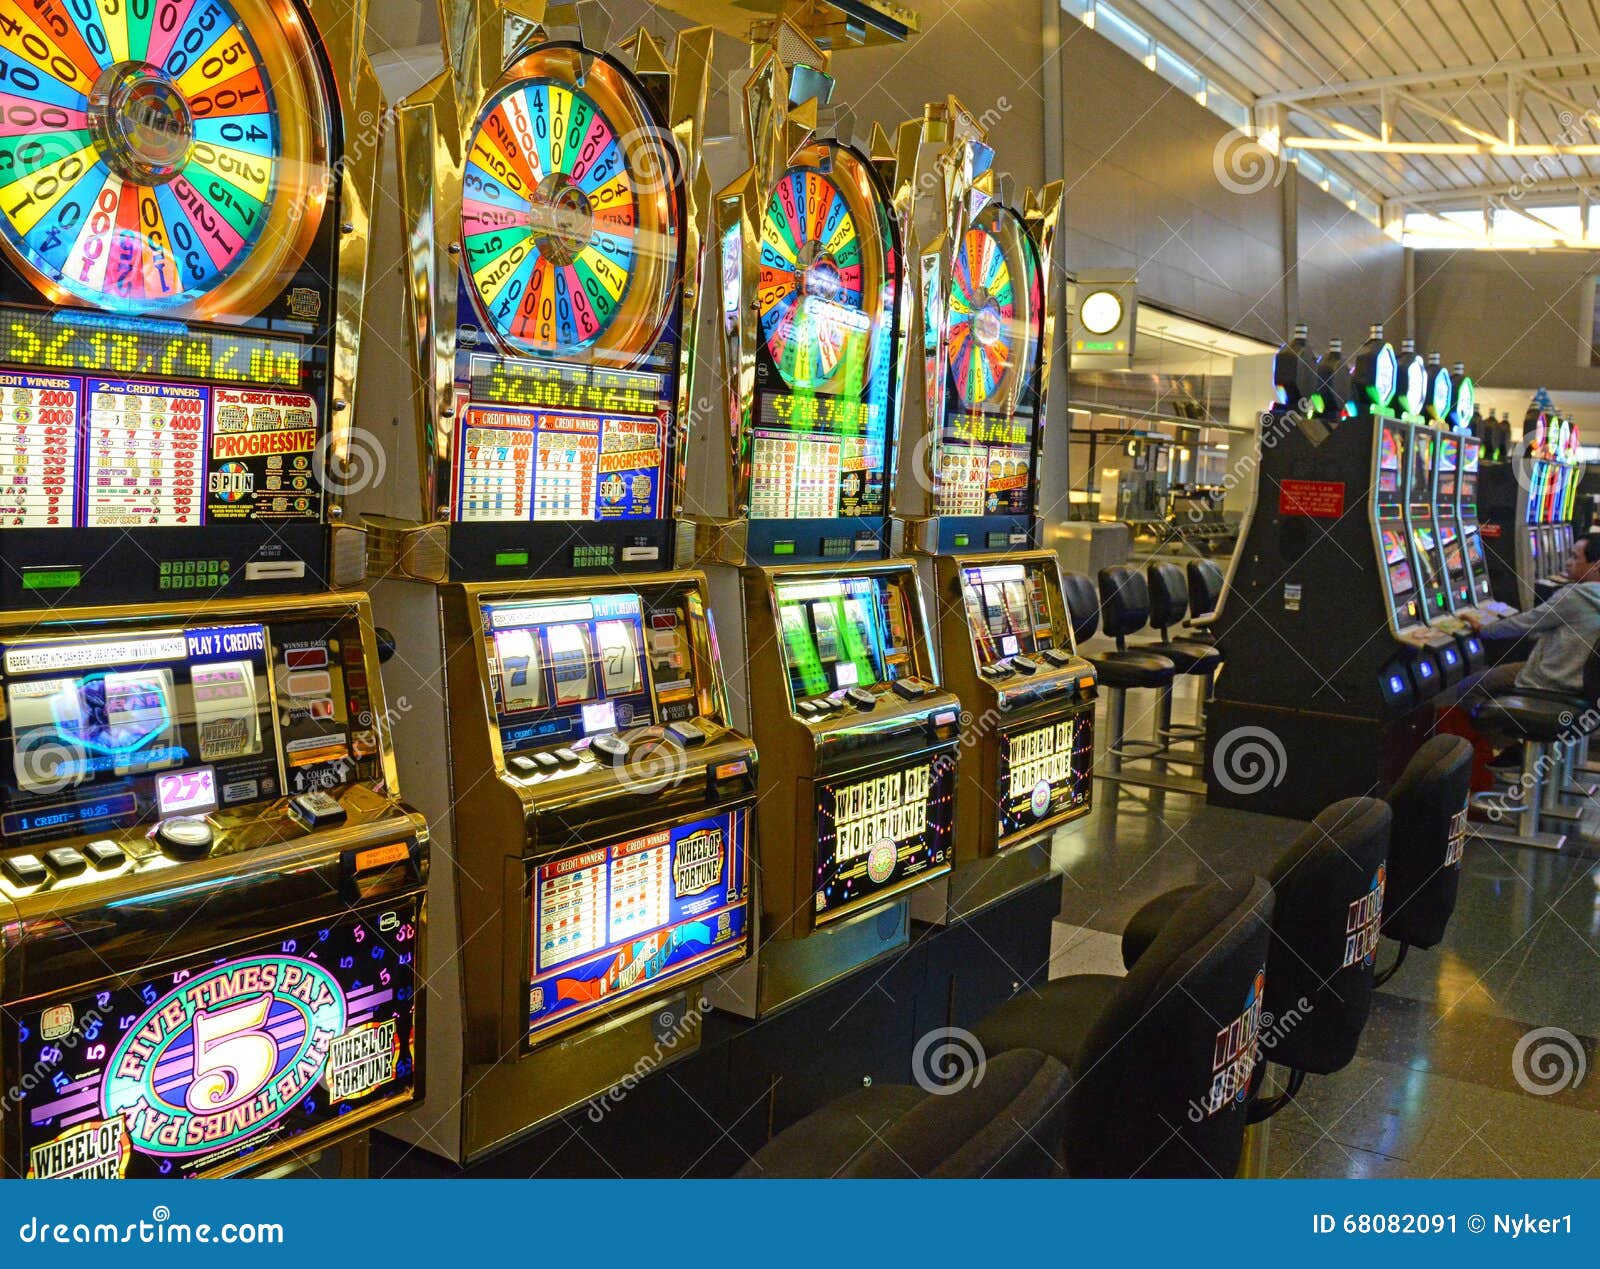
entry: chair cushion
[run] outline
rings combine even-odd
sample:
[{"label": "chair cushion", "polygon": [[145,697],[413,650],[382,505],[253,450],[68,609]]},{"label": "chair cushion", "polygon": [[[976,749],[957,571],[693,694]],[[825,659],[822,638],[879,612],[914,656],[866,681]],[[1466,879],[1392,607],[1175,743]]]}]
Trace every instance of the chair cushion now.
[{"label": "chair cushion", "polygon": [[1200,617],[1214,612],[1220,597],[1225,578],[1220,568],[1210,561],[1191,561],[1187,567],[1187,580],[1190,597],[1190,617]]},{"label": "chair cushion", "polygon": [[1102,632],[1107,636],[1120,639],[1137,632],[1148,623],[1150,615],[1150,598],[1145,576],[1127,565],[1116,565],[1100,569],[1098,576]]},{"label": "chair cushion", "polygon": [[1176,665],[1167,658],[1148,652],[1129,650],[1092,654],[1086,657],[1096,669],[1100,686],[1111,688],[1158,688],[1170,684],[1176,672]]},{"label": "chair cushion", "polygon": [[1464,840],[1468,825],[1468,803],[1473,764],[1473,748],[1463,737],[1441,734],[1427,741],[1415,754],[1386,798],[1393,812],[1387,888],[1382,915],[1383,935],[1422,948],[1434,947],[1442,939],[1457,900]]},{"label": "chair cushion", "polygon": [[1188,614],[1189,600],[1188,588],[1183,569],[1175,564],[1152,561],[1147,567],[1146,574],[1150,611],[1149,624],[1160,631],[1178,624]]},{"label": "chair cushion", "polygon": [[1071,1071],[1080,1046],[1092,1023],[1124,980],[1113,975],[1075,975],[1048,982],[1037,989],[1027,989],[985,1017],[975,1031],[985,1053],[991,1055],[1017,1049],[1034,1049],[1050,1054]]},{"label": "chair cushion", "polygon": [[1075,639],[1080,646],[1098,633],[1100,619],[1099,600],[1095,582],[1085,574],[1067,573],[1062,576],[1063,593],[1069,612]]},{"label": "chair cushion", "polygon": [[988,1058],[977,1079],[952,1091],[937,1093],[914,1087],[876,1085],[851,1092],[777,1135],[738,1172],[741,1177],[782,1178],[846,1177],[892,1179],[918,1178],[1049,1177],[1055,1173],[1070,1077],[1058,1061],[1035,1050],[1015,1050]]},{"label": "chair cushion", "polygon": [[1565,734],[1575,734],[1593,730],[1592,721],[1585,722],[1587,712],[1580,703],[1566,701],[1560,698],[1518,692],[1509,695],[1489,698],[1472,711],[1473,720],[1480,729],[1492,733],[1513,735],[1535,741],[1555,741]]},{"label": "chair cushion", "polygon": [[1137,650],[1165,657],[1174,663],[1178,674],[1200,674],[1212,672],[1221,664],[1223,656],[1216,646],[1197,640],[1182,639],[1147,645],[1139,645]]},{"label": "chair cushion", "polygon": [[1175,888],[1150,900],[1132,916],[1122,935],[1122,956],[1125,967],[1131,969],[1182,905],[1202,888],[1201,882]]}]

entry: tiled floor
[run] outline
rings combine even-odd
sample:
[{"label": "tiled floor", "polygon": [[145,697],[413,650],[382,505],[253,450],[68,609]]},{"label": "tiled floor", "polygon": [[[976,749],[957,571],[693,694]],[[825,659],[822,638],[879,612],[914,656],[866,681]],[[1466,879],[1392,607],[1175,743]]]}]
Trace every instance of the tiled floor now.
[{"label": "tiled floor", "polygon": [[[1469,843],[1458,902],[1445,942],[1429,951],[1413,951],[1403,969],[1378,992],[1357,1059],[1340,1074],[1309,1079],[1298,1100],[1271,1121],[1266,1171],[1275,1176],[1600,1177],[1600,904],[1594,858]],[[1053,942],[1052,977],[1071,972],[1121,972],[1118,935],[1132,911],[1162,890],[1236,869],[1264,871],[1301,826],[1293,822],[1205,806],[1201,798],[1097,782],[1095,812],[1063,834],[1056,847],[1065,872],[1062,912]],[[1536,1083],[1541,1036],[1528,1042],[1518,1078],[1516,1051],[1525,1036],[1539,1028],[1553,1028],[1567,1067],[1550,1066],[1560,1091],[1542,1091]],[[1394,946],[1385,942],[1378,956],[1385,965]],[[1576,1084],[1559,1073],[1585,1069]],[[1585,827],[1600,827],[1600,806]]]}]

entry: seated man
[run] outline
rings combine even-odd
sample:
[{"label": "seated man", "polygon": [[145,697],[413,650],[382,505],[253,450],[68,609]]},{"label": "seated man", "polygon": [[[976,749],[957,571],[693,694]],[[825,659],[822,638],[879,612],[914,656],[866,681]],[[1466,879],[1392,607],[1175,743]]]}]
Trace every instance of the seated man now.
[{"label": "seated man", "polygon": [[1470,623],[1486,639],[1538,636],[1534,650],[1527,661],[1497,665],[1480,677],[1471,692],[1479,696],[1503,695],[1513,690],[1552,693],[1569,696],[1581,694],[1585,664],[1600,634],[1600,535],[1576,538],[1564,572],[1569,583],[1546,602],[1534,608],[1500,620]]}]

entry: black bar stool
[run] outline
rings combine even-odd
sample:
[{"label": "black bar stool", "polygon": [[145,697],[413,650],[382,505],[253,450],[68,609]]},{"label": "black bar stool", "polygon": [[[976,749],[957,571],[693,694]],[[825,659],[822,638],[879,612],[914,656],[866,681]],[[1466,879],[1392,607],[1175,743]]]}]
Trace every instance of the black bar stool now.
[{"label": "black bar stool", "polygon": [[1581,695],[1569,697],[1558,694],[1518,690],[1480,702],[1472,711],[1473,724],[1486,733],[1519,739],[1523,747],[1523,763],[1516,789],[1486,794],[1479,803],[1489,802],[1491,811],[1515,810],[1518,819],[1514,830],[1481,824],[1473,825],[1473,836],[1508,844],[1560,850],[1566,835],[1544,831],[1546,819],[1577,821],[1583,812],[1563,806],[1562,798],[1574,780],[1576,763],[1600,723],[1600,645],[1597,641],[1585,663]]},{"label": "black bar stool", "polygon": [[[1278,858],[1268,877],[1273,890],[1272,938],[1267,962],[1263,1062],[1278,1063],[1290,1072],[1285,1090],[1279,1097],[1258,1100],[1250,1113],[1254,1123],[1275,1114],[1296,1095],[1308,1074],[1330,1074],[1344,1068],[1354,1056],[1369,1013],[1381,917],[1384,907],[1393,814],[1384,800],[1352,797],[1327,806]],[[1201,887],[1192,885],[1159,896],[1137,911],[1125,929],[1122,946],[1124,962],[1132,971],[1179,909]]]},{"label": "black bar stool", "polygon": [[1080,975],[1055,980],[1018,996],[988,1016],[975,1032],[991,1057],[1014,1049],[1039,1048],[1057,1057],[1072,1073],[1062,1153],[1068,1175],[1076,1177],[1226,1177],[1236,1174],[1242,1151],[1264,993],[1273,896],[1264,879],[1246,875],[1205,886],[1179,907],[1128,976]]},{"label": "black bar stool", "polygon": [[1172,723],[1172,686],[1163,690],[1157,728],[1157,738],[1167,743],[1202,740],[1205,734],[1204,715],[1212,679],[1223,658],[1215,644],[1194,639],[1171,639],[1169,629],[1184,620],[1189,610],[1190,600],[1184,570],[1172,563],[1150,562],[1146,580],[1150,615],[1148,624],[1159,632],[1160,642],[1137,646],[1141,649],[1166,657],[1175,664],[1177,675],[1200,679],[1194,724],[1176,725]]},{"label": "black bar stool", "polygon": [[1386,797],[1394,816],[1389,865],[1388,888],[1382,919],[1382,935],[1399,943],[1396,961],[1376,976],[1378,986],[1390,979],[1403,963],[1410,946],[1431,948],[1441,941],[1456,904],[1466,836],[1473,760],[1473,748],[1463,737],[1441,734],[1430,739],[1416,753]]},{"label": "black bar stool", "polygon": [[986,1061],[977,1079],[950,1093],[912,1086],[872,1085],[846,1095],[781,1132],[746,1162],[737,1175],[749,1178],[1045,1178],[1059,1171],[1054,1149],[1061,1138],[1071,1080],[1060,1061],[1037,1051],[1015,1050]]},{"label": "black bar stool", "polygon": [[[1116,638],[1116,651],[1082,653],[1097,669],[1098,685],[1106,690],[1110,740],[1107,752],[1107,772],[1114,777],[1121,773],[1124,758],[1145,759],[1160,752],[1165,746],[1161,740],[1127,740],[1126,735],[1126,691],[1136,689],[1169,689],[1177,667],[1164,656],[1126,647],[1126,635],[1143,626],[1147,618],[1148,600],[1142,609],[1118,609],[1115,629],[1108,622],[1105,634]],[[1080,574],[1069,574],[1062,580],[1079,647],[1096,633],[1106,612],[1091,580]]]}]

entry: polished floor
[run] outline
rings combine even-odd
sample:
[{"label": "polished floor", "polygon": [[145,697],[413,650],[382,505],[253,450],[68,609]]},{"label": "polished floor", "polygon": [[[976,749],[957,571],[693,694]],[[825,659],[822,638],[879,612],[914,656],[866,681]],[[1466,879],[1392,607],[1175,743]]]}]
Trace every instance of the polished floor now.
[{"label": "polished floor", "polygon": [[[1402,970],[1378,992],[1356,1062],[1335,1076],[1310,1079],[1297,1100],[1270,1122],[1265,1171],[1273,1177],[1600,1177],[1600,879],[1590,842],[1576,837],[1563,854],[1471,842],[1467,848],[1458,905],[1444,943],[1428,951],[1412,951]],[[1202,798],[1098,781],[1094,813],[1062,834],[1055,850],[1064,870],[1063,904],[1052,947],[1051,977],[1074,972],[1121,972],[1118,934],[1137,907],[1165,889],[1241,868],[1262,872],[1302,826],[1297,822],[1208,807]],[[1599,804],[1583,824],[1593,837],[1600,824]],[[1387,964],[1394,945],[1384,943],[1378,963]],[[1129,710],[1135,732],[1149,728]]]}]

